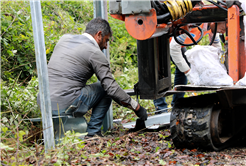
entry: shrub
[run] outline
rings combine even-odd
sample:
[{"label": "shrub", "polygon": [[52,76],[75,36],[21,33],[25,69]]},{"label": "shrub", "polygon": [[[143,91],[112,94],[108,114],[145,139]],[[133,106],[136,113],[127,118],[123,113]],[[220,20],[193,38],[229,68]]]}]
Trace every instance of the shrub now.
[{"label": "shrub", "polygon": [[[35,52],[33,36],[32,24],[30,6],[30,1],[1,1],[2,10],[1,13],[1,55],[2,67],[1,74],[3,80],[8,81],[8,78],[16,78],[20,74],[18,81],[29,80],[31,79],[31,77],[36,75],[36,69]],[[46,52],[48,61],[56,44],[59,39],[62,35],[67,33],[76,34],[81,34],[85,29],[85,25],[89,20],[93,18],[93,9],[93,1],[84,1],[80,2],[72,1],[63,1],[59,2],[53,1],[43,2],[41,3],[43,19],[43,27],[44,31]]]}]

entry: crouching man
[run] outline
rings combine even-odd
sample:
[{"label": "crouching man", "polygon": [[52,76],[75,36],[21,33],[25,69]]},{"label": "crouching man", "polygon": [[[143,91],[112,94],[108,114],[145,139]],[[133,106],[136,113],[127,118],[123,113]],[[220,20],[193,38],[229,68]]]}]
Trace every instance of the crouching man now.
[{"label": "crouching man", "polygon": [[[87,137],[92,137],[96,135],[101,136],[101,128],[103,120],[111,104],[112,99],[122,106],[127,107],[134,111],[139,118],[143,120],[147,120],[147,114],[146,109],[141,106],[127,94],[122,90],[113,77],[110,69],[110,65],[108,60],[102,51],[102,50],[107,48],[107,43],[112,35],[112,31],[108,22],[101,18],[95,18],[87,24],[85,32],[81,35],[73,35],[69,34],[63,35],[56,45],[48,65],[49,86],[52,109],[52,116],[63,115],[72,115],[76,117],[84,115],[88,110],[92,108],[92,114],[87,129],[88,134]],[[100,82],[98,82],[88,85],[85,84],[92,76],[94,73]]]}]

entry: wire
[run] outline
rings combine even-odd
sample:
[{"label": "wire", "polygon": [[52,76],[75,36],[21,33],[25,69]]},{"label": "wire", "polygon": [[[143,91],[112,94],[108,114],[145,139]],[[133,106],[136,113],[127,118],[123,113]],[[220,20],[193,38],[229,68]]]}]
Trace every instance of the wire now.
[{"label": "wire", "polygon": [[220,0],[217,0],[217,2],[222,4],[223,5],[227,6],[228,5],[224,2]]},{"label": "wire", "polygon": [[156,1],[162,10],[163,12],[167,12],[168,10],[164,8],[164,7],[160,2],[159,0]]},{"label": "wire", "polygon": [[[196,25],[193,26],[196,27],[197,27],[201,34],[200,38],[196,41],[195,40],[191,34],[186,30],[182,28],[179,27],[184,26],[184,24],[182,24],[178,26],[174,29],[174,38],[177,43],[183,46],[189,46],[196,45],[200,42],[203,37],[203,32],[202,28]],[[184,34],[187,34],[192,41],[194,43],[189,44],[185,44],[180,42],[177,38],[177,30],[182,30],[186,33]]]},{"label": "wire", "polygon": [[156,4],[154,0],[151,1],[151,2],[155,9],[159,11],[161,11],[161,10]]},{"label": "wire", "polygon": [[170,13],[166,13],[162,15],[158,15],[157,18],[158,22],[161,21],[165,22],[169,20],[171,18],[171,14]]},{"label": "wire", "polygon": [[209,0],[207,1],[213,4],[221,9],[225,11],[227,11],[227,9],[218,4],[212,0]]}]

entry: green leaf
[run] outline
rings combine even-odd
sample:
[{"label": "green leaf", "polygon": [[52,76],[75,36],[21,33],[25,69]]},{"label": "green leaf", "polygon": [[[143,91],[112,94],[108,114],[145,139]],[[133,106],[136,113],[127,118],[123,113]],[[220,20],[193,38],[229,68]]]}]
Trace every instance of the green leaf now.
[{"label": "green leaf", "polygon": [[4,145],[1,141],[0,144],[1,149],[10,150],[14,150],[14,148],[8,147],[10,146]]},{"label": "green leaf", "polygon": [[162,160],[161,160],[160,159],[159,164],[164,165],[168,164],[164,161]]},{"label": "green leaf", "polygon": [[[20,130],[19,133],[19,141],[23,142],[21,141],[23,141],[23,137],[26,133],[24,131]],[[17,135],[15,135],[15,138],[17,138]]]},{"label": "green leaf", "polygon": [[168,148],[171,148],[172,146],[170,142],[167,142],[168,146]]},{"label": "green leaf", "polygon": [[8,127],[2,127],[1,129],[5,134],[8,130]]}]

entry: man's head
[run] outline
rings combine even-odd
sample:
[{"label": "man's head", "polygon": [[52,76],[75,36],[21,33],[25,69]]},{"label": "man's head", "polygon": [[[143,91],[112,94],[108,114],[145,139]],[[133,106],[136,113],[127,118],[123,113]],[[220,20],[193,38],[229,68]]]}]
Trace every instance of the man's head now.
[{"label": "man's head", "polygon": [[108,22],[105,20],[101,18],[95,18],[92,20],[87,24],[85,32],[93,36],[94,38],[97,42],[101,50],[106,49],[107,47],[107,43],[112,35],[112,31],[110,26]]}]

